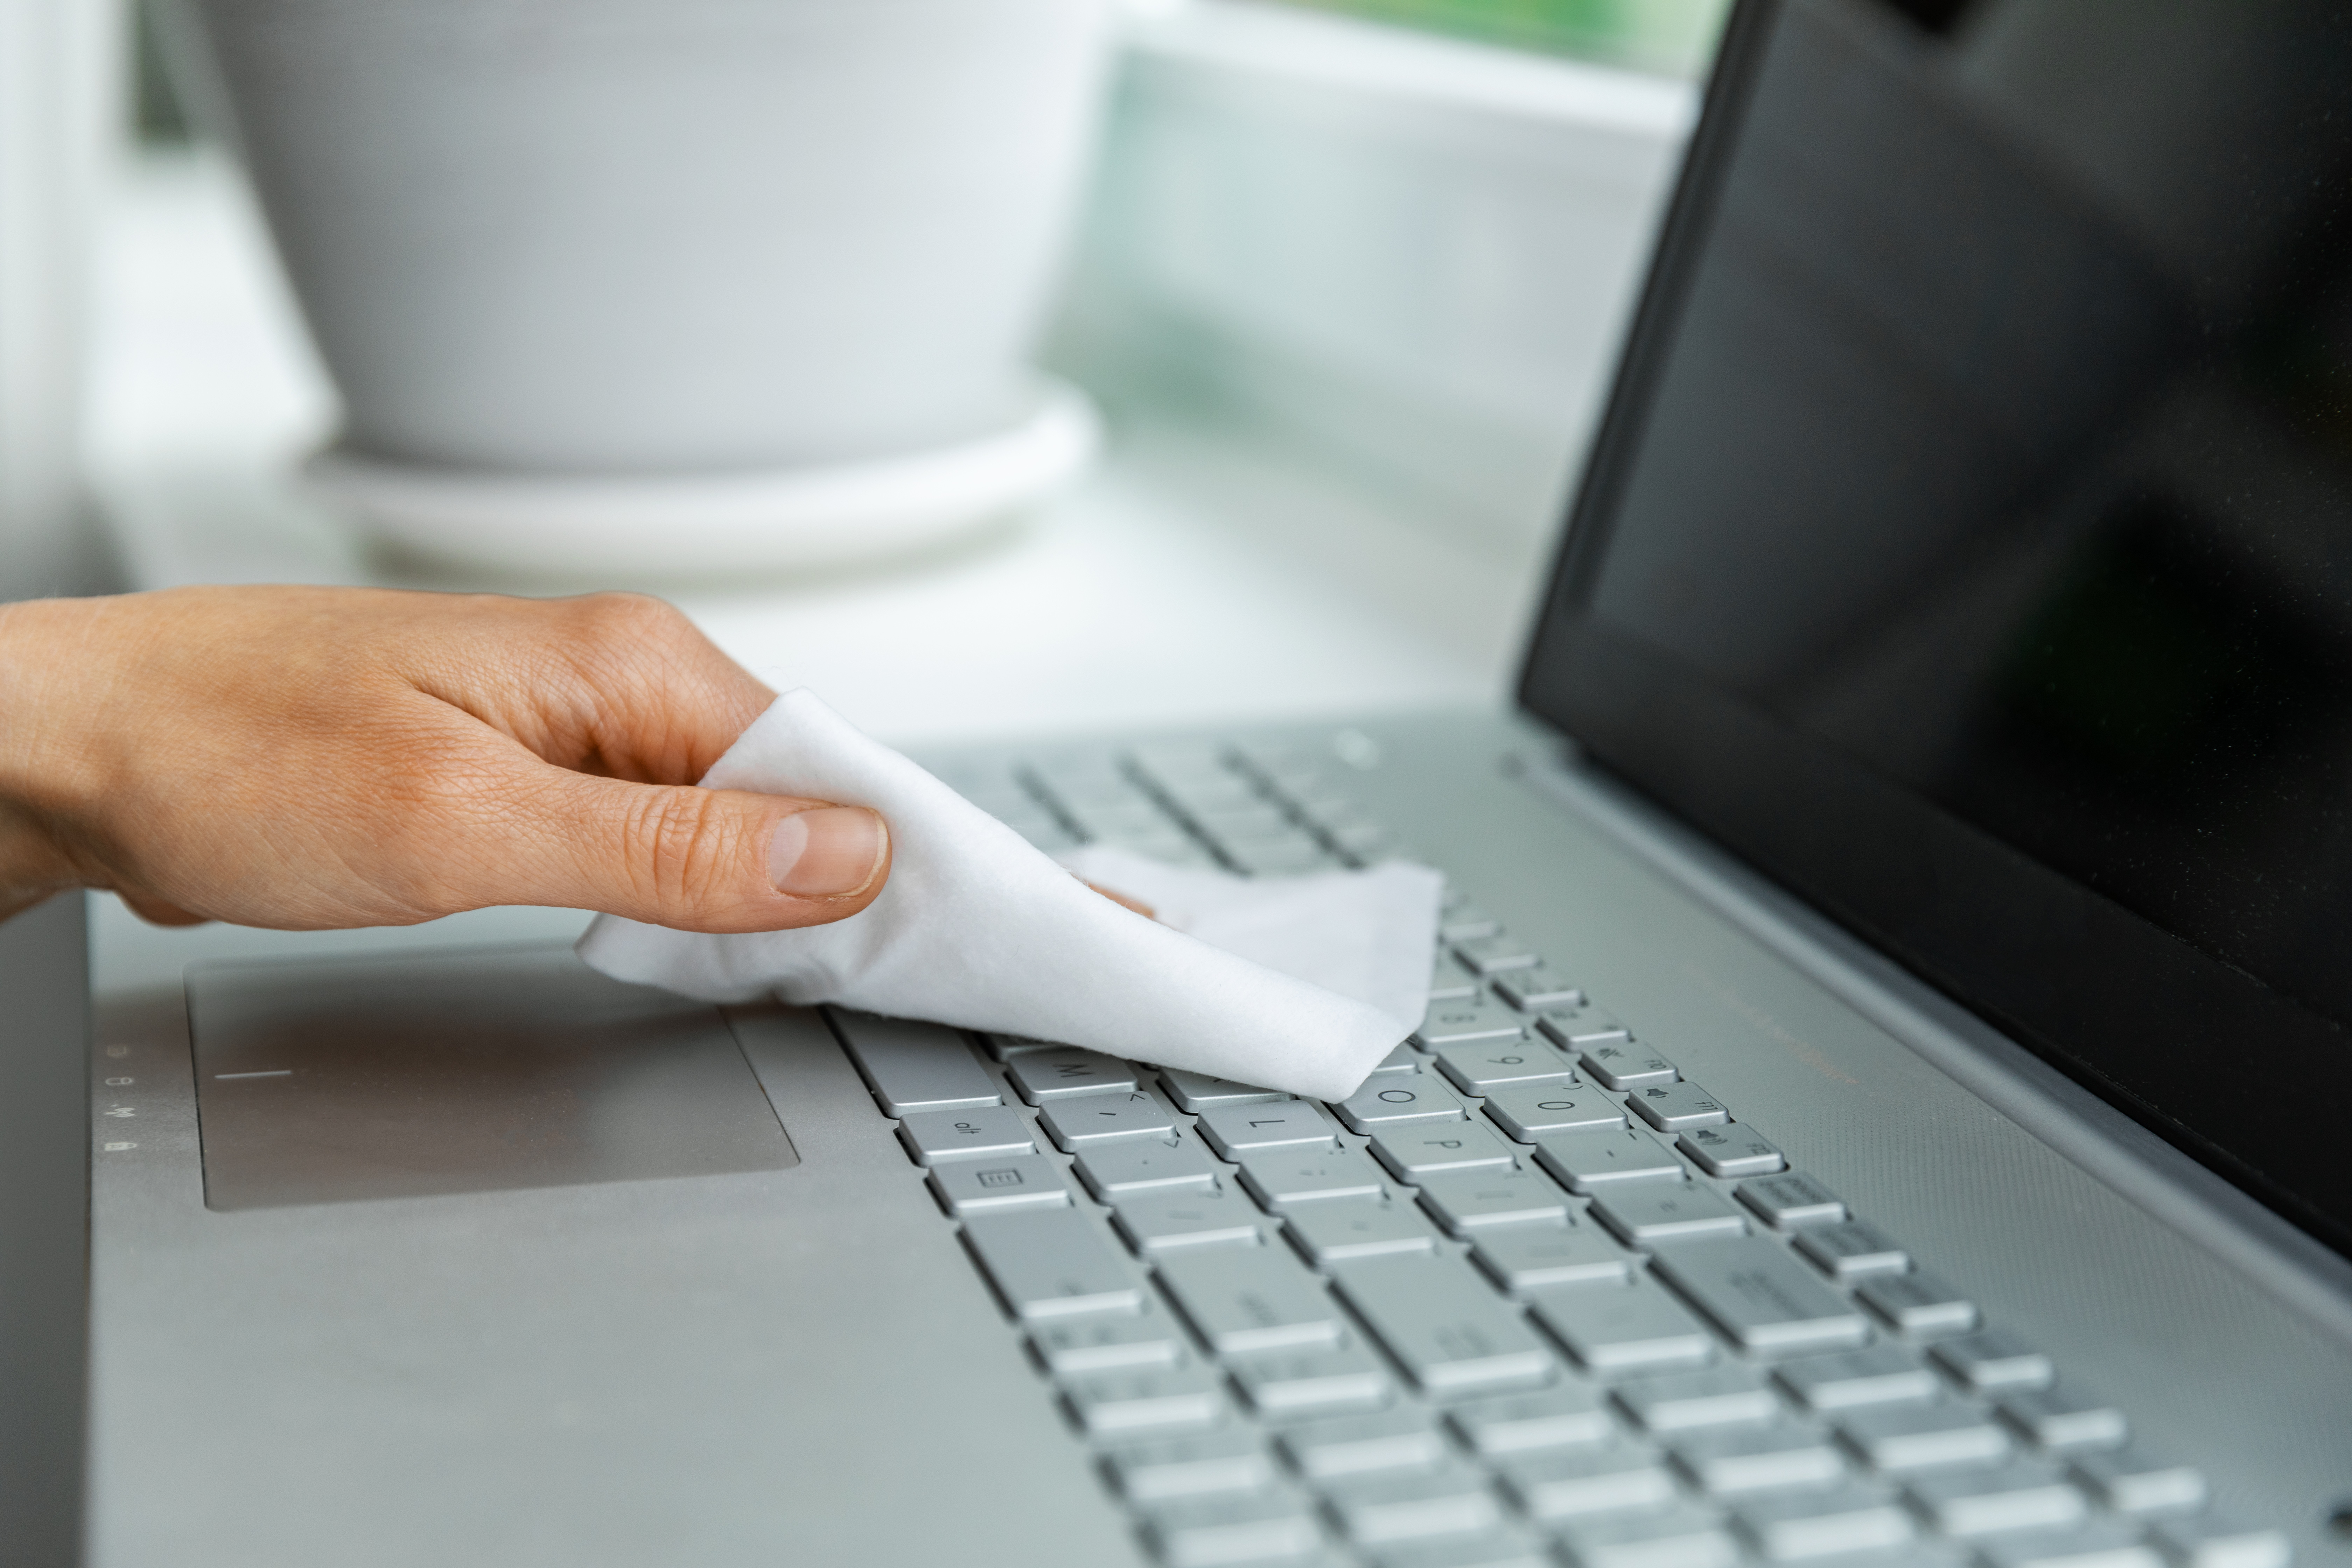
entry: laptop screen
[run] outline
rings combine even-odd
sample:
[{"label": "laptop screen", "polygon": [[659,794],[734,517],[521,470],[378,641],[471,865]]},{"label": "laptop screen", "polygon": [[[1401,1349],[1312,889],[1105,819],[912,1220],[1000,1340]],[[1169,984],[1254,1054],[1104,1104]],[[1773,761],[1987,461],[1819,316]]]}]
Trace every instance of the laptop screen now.
[{"label": "laptop screen", "polygon": [[1523,682],[1524,701],[1631,782],[2333,1246],[2352,1251],[2352,1184],[2310,1120],[2352,1105],[2352,7],[2288,0],[1759,0],[1736,12]]}]

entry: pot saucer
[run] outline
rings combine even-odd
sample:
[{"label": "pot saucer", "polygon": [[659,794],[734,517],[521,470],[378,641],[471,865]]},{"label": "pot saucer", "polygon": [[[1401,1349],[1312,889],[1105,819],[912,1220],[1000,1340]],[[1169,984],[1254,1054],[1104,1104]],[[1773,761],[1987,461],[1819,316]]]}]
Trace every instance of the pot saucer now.
[{"label": "pot saucer", "polygon": [[307,460],[302,477],[373,537],[443,561],[522,574],[678,578],[833,567],[918,552],[975,531],[1064,487],[1088,465],[1100,446],[1100,418],[1086,394],[1060,380],[1040,377],[1024,416],[997,434],[895,458],[777,470],[636,477],[510,475],[404,465],[330,448]]}]

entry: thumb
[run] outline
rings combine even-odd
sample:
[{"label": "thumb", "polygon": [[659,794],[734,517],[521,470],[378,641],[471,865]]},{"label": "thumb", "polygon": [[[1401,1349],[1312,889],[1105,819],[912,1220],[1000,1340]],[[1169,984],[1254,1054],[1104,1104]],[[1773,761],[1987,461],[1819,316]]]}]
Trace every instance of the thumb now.
[{"label": "thumb", "polygon": [[476,858],[480,880],[493,886],[482,901],[589,909],[680,930],[710,932],[761,931],[829,922],[861,911],[877,896],[890,871],[891,839],[882,816],[867,808],[750,792],[638,784],[539,765],[512,792],[506,836]]}]

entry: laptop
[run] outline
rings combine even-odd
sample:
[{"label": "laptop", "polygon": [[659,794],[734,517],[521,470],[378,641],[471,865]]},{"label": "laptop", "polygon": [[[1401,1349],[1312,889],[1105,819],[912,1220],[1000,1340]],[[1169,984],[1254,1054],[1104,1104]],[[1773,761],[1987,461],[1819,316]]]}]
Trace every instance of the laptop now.
[{"label": "laptop", "polygon": [[181,1005],[110,1019],[93,1042],[89,1561],[104,1565],[764,1564],[1727,1568],[1741,1563],[1936,1568],[2316,1568],[2352,1562],[2352,929],[2344,789],[2352,721],[2352,10],[2239,0],[1748,0],[1734,11],[1511,710],[968,749],[921,760],[1046,848],[1097,838],[1258,876],[1413,856],[1450,879],[1429,1016],[1352,1099],[1327,1106],[1067,1047],[824,1009],[702,1006],[590,975],[562,950],[524,946],[196,968]]}]

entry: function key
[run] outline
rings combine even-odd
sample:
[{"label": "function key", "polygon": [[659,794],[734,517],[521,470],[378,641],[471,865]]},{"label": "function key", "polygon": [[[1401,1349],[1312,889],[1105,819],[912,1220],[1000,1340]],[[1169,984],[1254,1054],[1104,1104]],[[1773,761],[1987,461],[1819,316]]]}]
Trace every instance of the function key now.
[{"label": "function key", "polygon": [[1681,1077],[1674,1063],[1653,1051],[1621,1037],[1593,1044],[1580,1044],[1571,1034],[1565,1037],[1549,1014],[1538,1019],[1538,1028],[1562,1044],[1579,1049],[1583,1068],[1602,1086],[1620,1091],[1675,1082]]},{"label": "function key", "polygon": [[1940,1343],[1930,1352],[1934,1362],[1977,1393],[2045,1387],[2054,1380],[2054,1368],[2049,1356],[2007,1331],[1996,1329]]},{"label": "function key", "polygon": [[1676,1146],[1711,1177],[1736,1178],[1770,1174],[1786,1169],[1786,1160],[1774,1144],[1741,1126],[1696,1128],[1680,1135]]},{"label": "function key", "polygon": [[1431,1002],[1422,1025],[1412,1038],[1422,1048],[1434,1050],[1454,1044],[1494,1039],[1517,1039],[1525,1031],[1525,1019],[1497,1001],[1482,995],[1461,999]]},{"label": "function key", "polygon": [[1802,1255],[1839,1281],[1849,1283],[1875,1275],[1905,1273],[1912,1265],[1908,1253],[1873,1226],[1855,1220],[1805,1228],[1797,1235],[1796,1247]]},{"label": "function key", "polygon": [[1585,1001],[1583,991],[1549,968],[1541,965],[1529,969],[1508,971],[1496,977],[1494,989],[1514,1006],[1528,1011],[1549,1007],[1580,1007]]},{"label": "function key", "polygon": [[1541,963],[1540,957],[1520,941],[1505,931],[1454,943],[1454,952],[1469,968],[1483,976],[1490,977],[1507,971],[1535,968]]},{"label": "function key", "polygon": [[1979,1314],[1973,1301],[1938,1277],[1922,1270],[1884,1277],[1864,1282],[1857,1289],[1857,1296],[1891,1326],[1908,1336],[1922,1338],[1964,1333],[1976,1327]]},{"label": "function key", "polygon": [[1848,1216],[1845,1204],[1810,1175],[1796,1171],[1742,1182],[1737,1190],[1739,1201],[1778,1230],[1843,1222]]},{"label": "function key", "polygon": [[1727,1110],[1698,1086],[1688,1082],[1640,1085],[1628,1095],[1627,1106],[1655,1130],[1677,1133],[1699,1127],[1720,1126],[1731,1121]]}]

